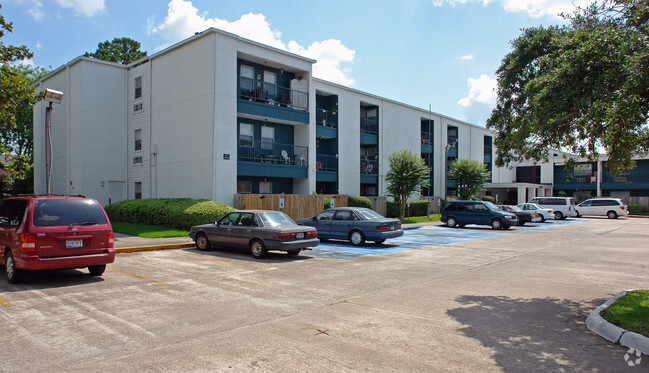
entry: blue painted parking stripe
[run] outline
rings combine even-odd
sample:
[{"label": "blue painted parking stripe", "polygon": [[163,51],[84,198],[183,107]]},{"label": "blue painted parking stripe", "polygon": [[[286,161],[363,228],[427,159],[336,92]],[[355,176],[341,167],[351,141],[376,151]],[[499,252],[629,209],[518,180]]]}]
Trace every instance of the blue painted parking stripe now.
[{"label": "blue painted parking stripe", "polygon": [[445,226],[425,226],[418,229],[404,230],[404,235],[398,238],[390,239],[379,245],[368,243],[364,246],[353,246],[347,241],[339,241],[333,240],[326,242],[322,242],[316,247],[311,250],[310,254],[319,257],[335,259],[346,259],[372,255],[379,255],[416,249],[431,246],[457,243],[480,239],[497,237],[559,227],[583,221],[583,219],[571,219],[556,221],[547,221],[543,223],[529,223],[522,227],[513,227],[508,230],[495,231],[488,227],[470,225],[464,228],[449,228]]}]

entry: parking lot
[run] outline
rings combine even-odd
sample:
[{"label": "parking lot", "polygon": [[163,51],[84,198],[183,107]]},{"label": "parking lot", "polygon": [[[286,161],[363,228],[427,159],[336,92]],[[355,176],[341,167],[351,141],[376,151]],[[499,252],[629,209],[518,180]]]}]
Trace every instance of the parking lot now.
[{"label": "parking lot", "polygon": [[649,288],[648,255],[649,219],[600,219],[594,218],[537,224],[500,231],[478,226],[460,229],[432,226],[409,231],[401,239],[359,248],[343,243],[329,242],[295,257],[273,252],[264,260],[255,260],[246,253],[224,250],[205,252],[189,249],[120,254],[101,279],[89,275],[84,269],[29,274],[25,283],[13,286],[0,277],[0,334],[3,340],[1,371],[230,371],[617,371],[648,371],[649,357],[643,357],[642,366],[628,367],[624,359],[626,349],[609,343],[588,331],[583,321],[591,311],[621,289]]}]

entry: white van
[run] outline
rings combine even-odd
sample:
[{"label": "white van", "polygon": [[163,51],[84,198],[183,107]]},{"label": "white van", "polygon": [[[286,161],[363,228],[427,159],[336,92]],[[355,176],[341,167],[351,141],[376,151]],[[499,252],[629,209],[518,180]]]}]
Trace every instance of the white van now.
[{"label": "white van", "polygon": [[606,216],[610,219],[614,219],[621,215],[625,216],[629,214],[628,206],[620,199],[616,198],[599,198],[595,199],[589,199],[579,204],[575,208],[577,216],[586,215],[593,215]]},{"label": "white van", "polygon": [[577,216],[575,208],[575,204],[573,198],[569,197],[535,197],[530,200],[529,203],[535,203],[554,210],[555,220],[561,220],[570,217]]}]

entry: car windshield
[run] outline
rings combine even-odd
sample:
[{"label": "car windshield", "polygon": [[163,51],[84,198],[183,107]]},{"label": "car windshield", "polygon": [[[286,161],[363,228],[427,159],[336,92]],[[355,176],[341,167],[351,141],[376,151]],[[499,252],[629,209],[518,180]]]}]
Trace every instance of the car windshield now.
[{"label": "car windshield", "polygon": [[500,209],[494,204],[490,202],[484,202],[484,205],[491,211],[499,211]]},{"label": "car windshield", "polygon": [[357,212],[361,215],[364,220],[376,219],[380,219],[384,218],[383,216],[372,210],[367,209],[369,210],[357,210]]},{"label": "car windshield", "polygon": [[297,225],[289,216],[282,212],[266,212],[264,213],[260,213],[260,217],[263,222],[265,226],[274,227],[282,226]]},{"label": "car windshield", "polygon": [[35,202],[33,222],[34,226],[58,226],[81,225],[107,224],[107,219],[101,207],[96,201],[80,199],[51,199],[47,200],[39,200]]}]

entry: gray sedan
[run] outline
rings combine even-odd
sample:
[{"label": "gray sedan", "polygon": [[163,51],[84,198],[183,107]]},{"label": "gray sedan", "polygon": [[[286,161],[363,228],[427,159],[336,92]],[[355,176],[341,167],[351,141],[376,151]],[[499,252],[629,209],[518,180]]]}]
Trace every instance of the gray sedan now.
[{"label": "gray sedan", "polygon": [[243,210],[229,213],[214,223],[193,226],[189,235],[195,242],[198,250],[208,250],[213,246],[232,247],[248,249],[254,258],[263,258],[269,250],[284,251],[291,255],[298,255],[301,250],[317,246],[319,242],[316,229],[297,225],[292,219],[283,212],[259,210]]},{"label": "gray sedan", "polygon": [[404,234],[399,220],[395,219],[386,218],[372,210],[367,208],[349,207],[341,207],[328,209],[311,218],[301,219],[295,221],[301,225],[316,227],[319,239],[340,239],[349,240],[355,246],[363,245],[366,240],[373,241],[378,244],[383,243],[386,239],[400,237]]}]

